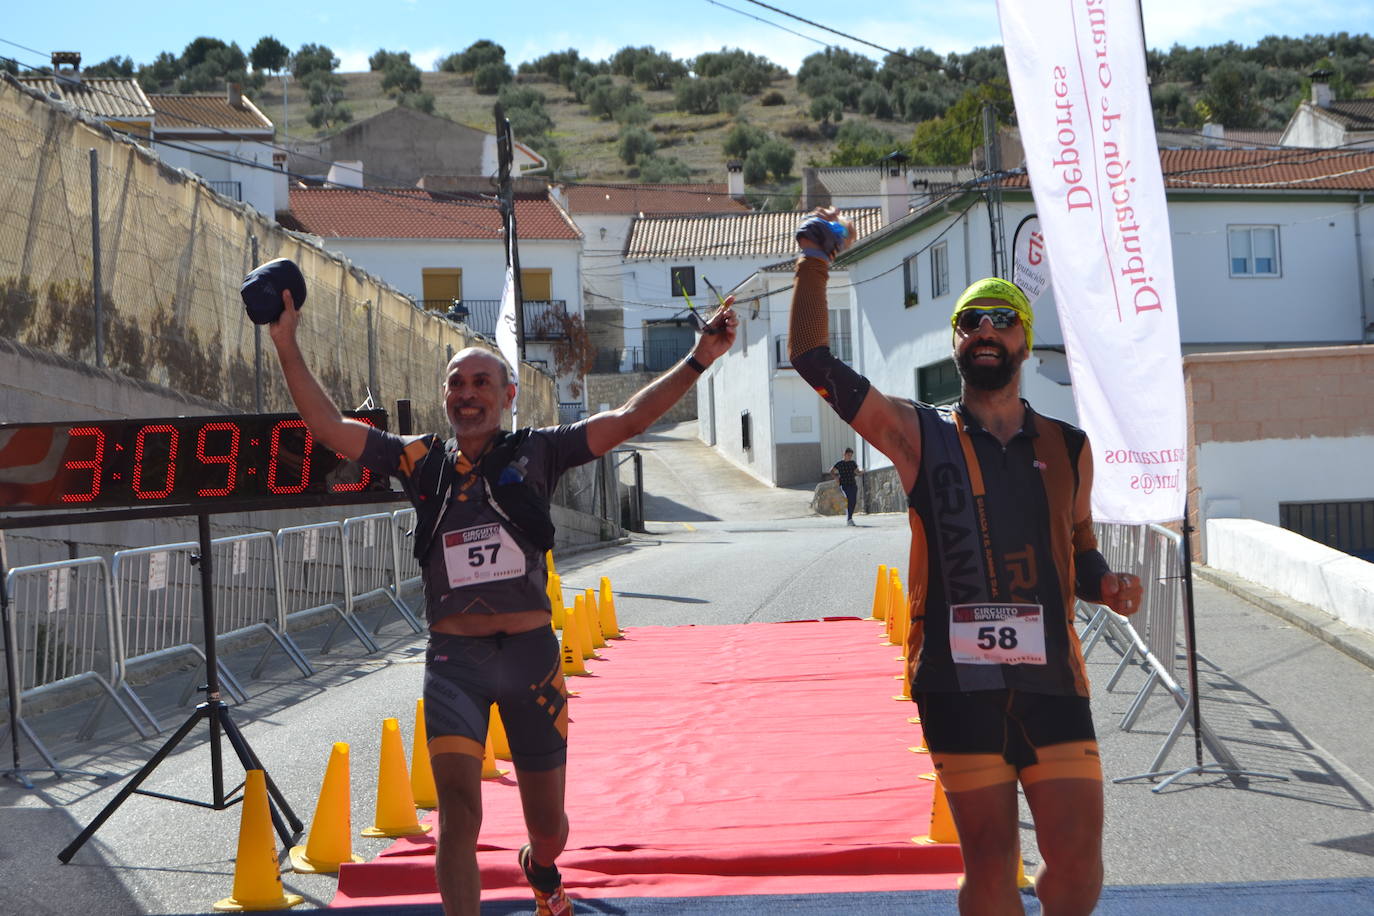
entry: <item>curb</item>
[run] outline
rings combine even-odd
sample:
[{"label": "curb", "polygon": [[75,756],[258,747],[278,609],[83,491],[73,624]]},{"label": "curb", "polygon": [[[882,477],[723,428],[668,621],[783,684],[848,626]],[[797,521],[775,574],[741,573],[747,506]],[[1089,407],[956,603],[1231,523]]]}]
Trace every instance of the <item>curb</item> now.
[{"label": "curb", "polygon": [[1237,596],[1313,635],[1368,667],[1374,670],[1374,634],[1350,626],[1322,610],[1295,600],[1283,594],[1226,571],[1195,564],[1192,568],[1196,576]]}]

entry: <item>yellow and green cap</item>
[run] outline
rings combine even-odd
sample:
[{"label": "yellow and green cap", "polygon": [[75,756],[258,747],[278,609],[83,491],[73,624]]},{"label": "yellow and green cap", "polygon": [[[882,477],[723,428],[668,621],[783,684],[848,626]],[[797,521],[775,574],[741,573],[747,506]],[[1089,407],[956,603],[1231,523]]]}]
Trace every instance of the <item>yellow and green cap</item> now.
[{"label": "yellow and green cap", "polygon": [[957,327],[959,313],[970,306],[978,299],[998,299],[1018,313],[1025,331],[1028,353],[1033,347],[1033,326],[1034,316],[1029,300],[1024,292],[1013,282],[998,277],[988,277],[976,281],[966,288],[957,300],[951,316],[951,328]]}]

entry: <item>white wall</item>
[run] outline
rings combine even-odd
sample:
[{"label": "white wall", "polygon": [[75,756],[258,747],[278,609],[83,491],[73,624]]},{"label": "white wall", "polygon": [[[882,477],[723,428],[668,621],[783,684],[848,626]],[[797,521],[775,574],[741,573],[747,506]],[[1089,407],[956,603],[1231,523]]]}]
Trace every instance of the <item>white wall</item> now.
[{"label": "white wall", "polygon": [[[774,324],[767,309],[761,307],[758,318],[751,319],[749,306],[740,309],[740,324],[733,347],[725,356],[714,363],[697,387],[699,402],[714,391],[713,404],[717,449],[745,470],[768,483],[775,483],[774,442],[774,401],[780,399],[780,393],[769,384],[774,368],[772,353]],[[751,419],[752,449],[743,449],[741,416],[747,410]],[[706,427],[712,412],[698,407],[699,434],[705,442],[710,437]],[[807,389],[812,400],[820,401]]]},{"label": "white wall", "polygon": [[1374,635],[1374,564],[1338,551],[1289,531],[1249,519],[1216,519],[1207,521],[1207,564],[1215,568],[1229,571],[1301,602],[1321,609],[1349,625]]},{"label": "white wall", "polygon": [[1349,438],[1272,439],[1247,442],[1204,442],[1197,447],[1197,479],[1205,498],[1201,510],[1205,518],[1233,517],[1248,518],[1278,526],[1280,502],[1326,501],[1368,498],[1368,477],[1374,453],[1374,436]]},{"label": "white wall", "polygon": [[[196,146],[215,152],[215,157],[156,143],[153,145],[161,159],[169,165],[190,171],[208,180],[219,181],[237,181],[241,183],[241,200],[269,218],[274,218],[279,201],[276,187],[283,174],[273,166],[273,149],[261,142],[243,142],[205,139],[195,141]],[[177,147],[189,147],[187,141],[177,141]],[[216,156],[232,158],[244,162],[229,162]]]}]

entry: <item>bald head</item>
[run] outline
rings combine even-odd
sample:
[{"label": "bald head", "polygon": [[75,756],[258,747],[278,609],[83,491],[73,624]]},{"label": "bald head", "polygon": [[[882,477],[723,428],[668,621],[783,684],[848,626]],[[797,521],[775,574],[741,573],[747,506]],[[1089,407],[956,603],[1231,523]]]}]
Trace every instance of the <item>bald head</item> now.
[{"label": "bald head", "polygon": [[494,373],[503,387],[511,383],[509,369],[504,359],[492,351],[476,347],[468,347],[455,353],[445,370],[446,378],[460,364],[469,372],[479,371],[476,368],[484,362],[492,368],[486,370]]}]

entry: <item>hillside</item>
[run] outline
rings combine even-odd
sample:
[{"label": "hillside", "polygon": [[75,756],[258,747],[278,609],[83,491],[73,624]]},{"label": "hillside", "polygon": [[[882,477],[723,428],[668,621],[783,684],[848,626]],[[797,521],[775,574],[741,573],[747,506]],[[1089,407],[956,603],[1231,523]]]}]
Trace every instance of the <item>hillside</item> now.
[{"label": "hillside", "polygon": [[[618,156],[619,125],[615,121],[596,118],[562,86],[543,76],[520,75],[516,85],[536,89],[546,97],[546,110],[556,125],[552,135],[567,157],[567,178],[580,180],[619,181],[635,180],[630,169]],[[654,91],[636,87],[653,117],[648,127],[657,140],[659,155],[677,157],[692,170],[691,181],[724,181],[727,157],[722,148],[726,133],[738,118],[726,113],[699,115],[677,111],[672,90]],[[744,100],[738,116],[785,139],[796,151],[795,175],[805,165],[826,163],[834,152],[837,144],[822,137],[806,110],[811,101],[799,92],[795,76],[774,80],[770,87],[784,95],[783,105],[762,106],[759,95]],[[494,129],[493,107],[497,97],[475,93],[470,76],[432,71],[423,73],[423,90],[435,96],[435,114],[489,132]],[[344,102],[352,111],[355,122],[396,105],[381,89],[381,72],[339,73],[344,83]],[[307,122],[311,107],[304,90],[292,79],[287,88],[289,133],[294,138],[316,138],[342,128],[314,129]],[[281,80],[269,78],[262,89],[253,94],[254,103],[281,128],[283,122]],[[846,112],[843,119],[872,124],[894,136],[893,148],[911,139],[912,125]]]}]

